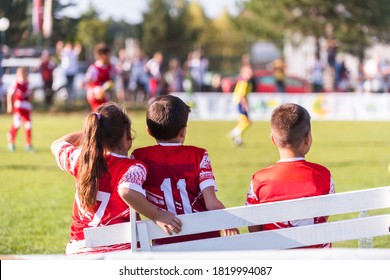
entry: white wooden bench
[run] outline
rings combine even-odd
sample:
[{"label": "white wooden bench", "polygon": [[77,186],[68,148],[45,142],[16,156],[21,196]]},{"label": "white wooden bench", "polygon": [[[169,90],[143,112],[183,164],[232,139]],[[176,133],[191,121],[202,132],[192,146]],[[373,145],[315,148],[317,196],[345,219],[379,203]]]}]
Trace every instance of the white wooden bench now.
[{"label": "white wooden bench", "polygon": [[[385,214],[377,215],[371,212],[369,217],[348,219],[319,224],[260,232],[248,233],[232,236],[198,240],[155,246],[151,246],[151,240],[161,238],[170,237],[151,220],[146,220],[93,228],[88,228],[84,230],[87,247],[93,247],[131,242],[135,245],[139,240],[140,248],[133,247],[132,251],[147,251],[151,252],[170,251],[203,251],[286,249],[324,243],[358,239],[364,237],[370,237],[390,235],[390,186],[384,187],[312,197],[248,206],[237,207],[192,214],[178,215],[183,224],[182,231],[177,236],[233,228],[239,228],[276,222],[350,213],[356,216],[355,212],[388,208]],[[133,218],[136,213],[132,212]]]}]

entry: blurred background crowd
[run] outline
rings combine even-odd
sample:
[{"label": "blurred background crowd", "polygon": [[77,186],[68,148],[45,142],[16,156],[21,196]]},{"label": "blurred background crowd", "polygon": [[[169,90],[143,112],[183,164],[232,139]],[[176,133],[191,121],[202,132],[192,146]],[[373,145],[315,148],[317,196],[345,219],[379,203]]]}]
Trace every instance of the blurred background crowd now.
[{"label": "blurred background crowd", "polygon": [[[85,74],[88,66],[94,62],[93,47],[103,41],[111,47],[111,62],[116,69],[114,98],[121,102],[132,104],[142,104],[151,97],[172,92],[232,92],[242,63],[249,63],[253,69],[253,92],[320,93],[360,92],[375,93],[388,93],[390,89],[390,52],[388,27],[390,23],[390,2],[386,0],[360,1],[316,1],[304,2],[296,0],[286,1],[236,1],[236,13],[232,14],[227,8],[214,18],[208,17],[199,1],[168,0],[149,0],[147,9],[142,14],[142,22],[130,23],[122,19],[110,18],[102,19],[99,10],[91,5],[77,17],[66,16],[65,10],[76,5],[76,1],[35,0],[31,1],[17,0],[5,0],[0,2],[0,97],[3,105],[6,90],[13,79],[17,67],[24,66],[29,69],[30,88],[35,91],[35,98],[48,108],[54,102],[46,99],[50,90],[54,100],[62,100],[68,109],[75,105],[74,100],[85,97]],[[0,112],[5,111],[2,105]]]}]

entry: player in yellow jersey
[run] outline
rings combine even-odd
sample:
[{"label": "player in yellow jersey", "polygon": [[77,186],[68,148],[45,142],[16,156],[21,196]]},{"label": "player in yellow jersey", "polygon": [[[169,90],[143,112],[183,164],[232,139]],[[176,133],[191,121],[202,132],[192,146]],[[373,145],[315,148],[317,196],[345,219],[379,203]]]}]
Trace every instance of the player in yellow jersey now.
[{"label": "player in yellow jersey", "polygon": [[233,104],[237,107],[238,111],[238,122],[235,128],[229,133],[229,138],[234,142],[232,143],[236,146],[242,145],[242,139],[243,133],[247,130],[251,123],[249,116],[249,108],[248,95],[252,90],[252,79],[253,73],[252,68],[248,65],[243,65],[240,71],[240,76],[235,87],[233,94]]}]

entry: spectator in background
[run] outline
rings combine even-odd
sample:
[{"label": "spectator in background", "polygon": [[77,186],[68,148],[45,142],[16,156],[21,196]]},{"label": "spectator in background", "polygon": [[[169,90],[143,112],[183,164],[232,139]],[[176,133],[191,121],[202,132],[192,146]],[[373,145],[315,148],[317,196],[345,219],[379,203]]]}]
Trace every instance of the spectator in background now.
[{"label": "spectator in background", "polygon": [[82,49],[80,44],[76,44],[74,47],[70,42],[65,44],[60,40],[56,45],[57,52],[60,58],[61,62],[61,67],[65,73],[66,79],[66,87],[68,95],[67,104],[69,106],[71,106],[75,98],[74,89],[74,80],[76,75],[78,71],[78,58],[80,53]]},{"label": "spectator in background", "polygon": [[138,97],[139,93],[142,94],[142,101],[146,100],[149,95],[149,78],[146,72],[145,66],[147,59],[143,52],[139,51],[135,55],[131,62],[130,77],[130,81],[129,85],[130,93],[133,98],[130,98],[135,102],[139,99]]},{"label": "spectator in background", "polygon": [[349,71],[346,66],[344,56],[340,53],[337,57],[335,67],[335,90],[339,92],[346,92],[350,90],[349,73]]},{"label": "spectator in background", "polygon": [[322,62],[321,61],[319,53],[315,53],[315,59],[313,65],[310,70],[311,83],[312,87],[312,92],[317,93],[319,93],[323,91],[323,81],[324,67]]},{"label": "spectator in background", "polygon": [[0,78],[0,114],[4,111],[3,108],[5,106],[6,106],[7,87],[3,82],[1,75]]},{"label": "spectator in background", "polygon": [[194,91],[202,92],[204,90],[203,86],[204,78],[208,70],[208,67],[209,63],[207,59],[201,52],[202,51],[195,51],[189,53],[187,61],[187,66],[193,83],[193,87]]},{"label": "spectator in background", "polygon": [[368,59],[364,64],[363,69],[365,81],[363,85],[364,90],[367,92],[382,92],[384,91],[383,80],[383,75],[381,67],[381,58],[379,54],[378,53],[374,53],[371,58]]},{"label": "spectator in background", "polygon": [[168,85],[168,91],[171,92],[182,92],[184,91],[183,86],[184,75],[183,70],[181,67],[180,62],[177,58],[174,58],[169,61],[169,69],[165,76],[165,80],[167,81]]},{"label": "spectator in background", "polygon": [[331,67],[333,69],[335,68],[336,62],[337,47],[337,43],[335,39],[331,38],[327,40],[327,60],[329,67]]},{"label": "spectator in background", "polygon": [[118,62],[117,67],[118,69],[118,73],[116,81],[116,86],[117,98],[119,102],[125,102],[129,99],[128,94],[129,96],[130,71],[131,67],[131,62],[127,56],[126,51],[125,49],[120,49],[118,53]]},{"label": "spectator in background", "polygon": [[280,93],[285,92],[285,64],[283,59],[282,58],[278,58],[272,62],[272,68],[276,84],[276,91]]},{"label": "spectator in background", "polygon": [[3,46],[0,42],[0,78],[2,78],[3,74],[2,59],[3,61]]},{"label": "spectator in background", "polygon": [[148,72],[149,78],[149,98],[153,98],[159,95],[161,91],[162,83],[162,76],[161,69],[163,61],[163,56],[161,52],[158,51],[154,53],[153,57],[149,60],[147,62],[145,65],[145,70],[147,74]]},{"label": "spectator in background", "polygon": [[53,96],[54,92],[52,86],[53,88],[53,73],[56,66],[55,62],[52,60],[50,54],[48,50],[44,50],[41,55],[41,58],[40,71],[43,82],[43,86],[45,98],[44,101],[45,108],[47,108],[51,107],[53,100]]}]

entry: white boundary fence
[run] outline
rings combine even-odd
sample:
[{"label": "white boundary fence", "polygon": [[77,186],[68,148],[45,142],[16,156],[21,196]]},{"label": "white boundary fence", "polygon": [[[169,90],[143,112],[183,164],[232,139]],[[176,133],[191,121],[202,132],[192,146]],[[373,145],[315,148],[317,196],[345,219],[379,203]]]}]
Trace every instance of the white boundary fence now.
[{"label": "white boundary fence", "polygon": [[[249,98],[251,111],[250,116],[252,120],[269,120],[273,110],[279,105],[290,102],[300,104],[308,110],[313,120],[348,120],[379,121],[390,120],[390,94],[352,93],[294,94],[284,94],[276,93],[272,94],[254,93],[250,93]],[[235,120],[236,116],[236,110],[232,103],[232,94],[228,93],[174,93],[192,107],[192,111],[189,117],[195,120]]]}]

